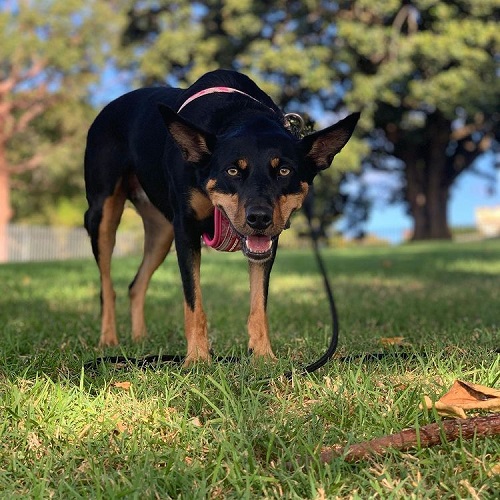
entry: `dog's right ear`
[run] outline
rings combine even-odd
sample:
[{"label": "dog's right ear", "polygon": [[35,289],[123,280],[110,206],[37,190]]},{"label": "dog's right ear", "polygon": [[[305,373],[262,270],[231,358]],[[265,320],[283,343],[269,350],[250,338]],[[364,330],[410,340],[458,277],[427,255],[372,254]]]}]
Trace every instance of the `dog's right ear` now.
[{"label": "dog's right ear", "polygon": [[166,105],[159,103],[158,108],[165,124],[172,137],[180,149],[185,160],[192,163],[197,163],[209,156],[213,147],[215,140],[214,136],[206,132],[201,130],[192,124],[180,117],[176,112]]}]

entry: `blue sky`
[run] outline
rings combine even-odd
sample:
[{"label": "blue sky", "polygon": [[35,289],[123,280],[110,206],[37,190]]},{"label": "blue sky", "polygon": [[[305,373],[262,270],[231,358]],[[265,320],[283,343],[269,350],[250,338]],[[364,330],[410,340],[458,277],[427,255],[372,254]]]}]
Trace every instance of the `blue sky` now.
[{"label": "blue sky", "polygon": [[[484,179],[470,172],[466,172],[459,177],[451,190],[448,211],[450,227],[475,226],[475,209],[479,206],[500,206],[500,172],[497,173],[496,191],[490,194],[491,183]],[[387,238],[394,242],[400,242],[403,231],[412,228],[412,219],[405,214],[405,210],[402,204],[376,207],[372,211],[368,222],[366,226],[366,230],[379,236]],[[492,172],[493,154],[487,154],[478,160],[478,167],[481,171]]]}]

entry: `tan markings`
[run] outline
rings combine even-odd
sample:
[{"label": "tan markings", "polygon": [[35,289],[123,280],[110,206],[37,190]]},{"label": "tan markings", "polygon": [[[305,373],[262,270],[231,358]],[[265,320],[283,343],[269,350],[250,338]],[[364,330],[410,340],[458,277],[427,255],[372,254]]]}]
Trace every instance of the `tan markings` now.
[{"label": "tan markings", "polygon": [[[235,228],[243,235],[249,233],[246,223],[245,211],[243,206],[239,203],[239,199],[237,195],[231,195],[220,193],[215,190],[216,186],[216,181],[212,179],[207,182],[207,188],[208,194],[214,206],[221,206]],[[308,192],[308,184],[303,182],[299,193],[290,194],[281,196],[275,206],[273,216],[273,223],[269,229],[273,234],[277,234],[284,229],[292,213],[301,207]]]},{"label": "tan markings", "polygon": [[118,344],[118,339],[116,331],[115,308],[115,300],[116,296],[111,277],[111,259],[116,239],[116,232],[123,212],[126,195],[122,185],[122,178],[115,187],[113,194],[106,199],[103,205],[102,212],[102,217],[99,225],[98,246],[98,265],[100,273],[101,285],[102,308],[101,315],[101,333],[99,346],[109,346]]},{"label": "tan markings", "polygon": [[278,167],[280,163],[280,159],[277,157],[276,157],[272,159],[270,163],[272,168],[276,168]]},{"label": "tan markings", "polygon": [[144,192],[144,196],[139,196],[135,197],[133,202],[138,212],[142,219],[145,233],[144,242],[144,252],[142,262],[132,285],[129,290],[130,306],[132,330],[132,337],[134,341],[138,341],[146,337],[146,328],[144,316],[144,309],[145,297],[150,280],[153,274],[159,266],[164,260],[170,249],[174,236],[173,225],[165,218],[163,214],[152,205]]},{"label": "tan markings", "polygon": [[206,316],[202,304],[202,298],[200,282],[200,257],[199,253],[194,262],[193,270],[193,274],[195,297],[195,306],[193,310],[188,303],[184,302],[185,333],[187,342],[187,355],[183,365],[186,367],[197,361],[210,361],[208,336]]},{"label": "tan markings", "polygon": [[206,188],[207,187],[208,194],[213,205],[222,207],[227,216],[235,228],[242,233],[245,231],[246,219],[244,207],[240,205],[238,196],[235,194],[231,195],[217,192],[215,189],[216,187],[216,181],[212,179],[207,182]]},{"label": "tan markings", "polygon": [[293,212],[301,207],[308,192],[308,184],[304,182],[305,183],[301,183],[301,191],[298,193],[281,196],[276,204],[273,215],[273,223],[274,227],[279,229],[280,231],[284,229],[288,220]]},{"label": "tan markings", "polygon": [[253,356],[272,359],[276,359],[271,347],[269,336],[269,330],[267,316],[265,308],[264,289],[264,266],[258,263],[250,262],[249,266],[250,274],[250,312],[247,324],[249,339],[248,347],[253,351]]},{"label": "tan markings", "polygon": [[208,197],[198,190],[194,189],[190,191],[189,200],[190,206],[194,212],[197,220],[201,220],[205,219],[210,216],[213,212],[214,207],[211,201]]},{"label": "tan markings", "polygon": [[244,170],[248,167],[248,163],[246,159],[240,159],[237,161],[237,165],[240,169]]}]

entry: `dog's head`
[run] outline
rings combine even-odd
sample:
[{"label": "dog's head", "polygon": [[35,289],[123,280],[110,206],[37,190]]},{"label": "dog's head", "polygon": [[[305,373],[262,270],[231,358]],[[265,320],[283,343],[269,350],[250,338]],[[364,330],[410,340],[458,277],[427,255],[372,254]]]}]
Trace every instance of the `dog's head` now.
[{"label": "dog's head", "polygon": [[286,227],[293,212],[301,207],[311,183],[318,172],[329,167],[334,157],[348,141],[359,118],[359,113],[353,114],[329,127],[298,140],[276,120],[261,115],[243,122],[219,135],[214,135],[200,129],[185,120],[169,108],[161,106],[160,110],[170,133],[180,149],[185,161],[204,171],[200,188],[205,192],[212,204],[223,212],[236,232],[241,236],[243,253],[252,261],[265,261],[272,256],[273,243]]}]

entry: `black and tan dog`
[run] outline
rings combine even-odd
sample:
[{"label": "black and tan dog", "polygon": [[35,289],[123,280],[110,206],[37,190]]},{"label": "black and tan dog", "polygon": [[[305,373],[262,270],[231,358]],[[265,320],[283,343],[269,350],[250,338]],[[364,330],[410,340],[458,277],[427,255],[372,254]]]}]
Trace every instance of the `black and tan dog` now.
[{"label": "black and tan dog", "polygon": [[85,182],[89,208],[85,215],[85,226],[90,236],[101,279],[102,320],[100,346],[118,344],[115,320],[115,297],[110,270],[116,232],[127,198],[134,204],[143,221],[145,236],[143,261],[129,289],[133,340],[142,339],[146,334],[143,308],[147,288],[151,277],[168,253],[174,238],[185,298],[184,308],[187,349],[185,364],[210,358],[206,319],[202,304],[200,281],[200,261],[201,237],[221,250],[241,249],[249,263],[250,285],[250,312],[248,320],[249,348],[255,356],[274,357],[269,338],[266,311],[269,278],[280,234],[288,225],[291,214],[301,206],[315,175],[330,165],[333,158],[349,140],[360,114],[353,114],[336,124],[298,140],[288,128],[285,116],[269,97],[245,76],[232,71],[218,70],[203,76],[188,89],[164,88],[145,88],[125,94],[105,107],[89,130],[85,155]]}]

